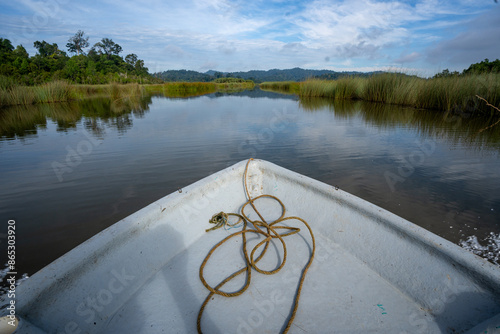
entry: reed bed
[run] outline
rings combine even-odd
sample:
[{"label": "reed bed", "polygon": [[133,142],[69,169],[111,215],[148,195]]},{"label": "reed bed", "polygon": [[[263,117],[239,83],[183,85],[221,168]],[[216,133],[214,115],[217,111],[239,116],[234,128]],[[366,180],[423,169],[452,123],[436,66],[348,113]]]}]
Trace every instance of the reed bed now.
[{"label": "reed bed", "polygon": [[64,102],[74,100],[79,100],[92,97],[109,97],[113,100],[121,99],[134,96],[141,96],[145,89],[140,85],[136,83],[128,84],[119,84],[115,83],[104,85],[74,85],[70,84],[65,81],[54,81],[38,86],[26,86],[12,85],[5,87],[0,86],[0,106],[21,105],[28,105],[42,103],[47,103]]},{"label": "reed bed", "polygon": [[64,81],[54,81],[40,86],[29,87],[13,85],[7,88],[0,88],[0,106],[11,105],[46,103],[66,101],[72,98],[72,90],[71,85]]},{"label": "reed bed", "polygon": [[335,93],[336,81],[320,80],[309,80],[300,85],[299,95],[303,96],[312,97],[323,97],[335,99]]},{"label": "reed bed", "polygon": [[174,82],[162,84],[146,85],[144,87],[146,92],[152,94],[159,94],[168,97],[186,97],[197,96],[217,92],[233,92],[248,89],[253,89],[255,85],[253,81],[233,81],[231,82]]},{"label": "reed bed", "polygon": [[113,101],[114,101],[128,97],[138,96],[142,96],[144,92],[144,88],[137,83],[132,83],[123,85],[115,83],[111,83],[107,88],[109,92],[108,94]]},{"label": "reed bed", "polygon": [[264,90],[268,90],[277,91],[294,94],[299,94],[300,90],[300,83],[291,81],[285,81],[281,82],[266,82],[259,84],[259,87]]},{"label": "reed bed", "polygon": [[448,110],[474,112],[482,108],[489,111],[475,95],[479,95],[494,105],[500,105],[500,74],[496,73],[445,77],[428,79],[397,73],[382,73],[365,78],[355,77],[348,77],[335,80],[324,80],[312,79],[299,83],[285,83],[283,87],[276,83],[262,83],[260,88],[288,92],[293,84],[298,86],[297,94],[303,98],[310,97],[323,97],[338,100],[348,99],[369,101],[408,106],[425,109]]},{"label": "reed bed", "polygon": [[146,92],[152,94],[160,94],[164,96],[171,97],[181,97],[194,96],[206,94],[214,92],[217,90],[217,84],[213,83],[199,82],[172,82],[170,83],[161,84],[145,85],[144,87]]},{"label": "reed bed", "polygon": [[222,82],[220,83],[216,82],[217,89],[218,91],[227,92],[232,92],[244,90],[249,89],[253,89],[255,86],[254,82],[249,80],[250,81],[232,82]]},{"label": "reed bed", "polygon": [[19,86],[8,80],[3,80],[0,76],[0,107],[14,105],[28,105],[40,103],[45,103],[62,102],[74,100],[80,100],[97,97],[109,98],[114,101],[146,94],[158,94],[168,97],[186,97],[202,95],[217,92],[215,91],[231,92],[254,88],[255,84],[251,81],[218,83],[210,82],[176,82],[161,84],[151,84],[141,85],[137,83],[123,84],[116,83],[97,85],[73,85],[63,81],[55,81],[39,86]]}]

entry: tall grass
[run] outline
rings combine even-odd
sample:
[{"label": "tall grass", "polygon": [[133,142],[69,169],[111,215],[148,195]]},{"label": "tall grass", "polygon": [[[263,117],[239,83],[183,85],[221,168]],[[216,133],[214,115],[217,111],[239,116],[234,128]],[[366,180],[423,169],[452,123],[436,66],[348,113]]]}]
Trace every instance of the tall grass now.
[{"label": "tall grass", "polygon": [[161,84],[145,85],[144,87],[146,92],[152,94],[160,94],[164,96],[171,97],[183,97],[201,95],[214,92],[217,90],[217,86],[215,83],[195,82],[190,83],[186,82],[174,82],[170,83]]},{"label": "tall grass", "polygon": [[326,97],[336,99],[353,99],[358,98],[358,88],[356,80],[344,78],[335,81],[327,80],[311,79],[304,82],[294,82],[290,81],[280,82],[264,82],[259,85],[261,89],[268,90],[281,91],[287,93],[293,93],[301,96],[314,97]]},{"label": "tall grass", "polygon": [[115,101],[145,94],[158,94],[169,97],[185,97],[201,95],[221,91],[230,92],[239,90],[250,89],[254,87],[253,81],[239,81],[218,83],[208,82],[175,82],[163,84],[157,84],[139,85],[138,83],[120,84],[115,82],[110,84],[96,85],[71,85],[64,81],[55,81],[39,86],[30,87],[17,85],[6,78],[0,76],[0,106],[17,105],[27,105],[31,104],[59,102],[74,100],[80,100],[92,97],[105,97]]},{"label": "tall grass", "polygon": [[500,74],[485,74],[481,75],[472,75],[461,77],[450,77],[431,79],[426,81],[421,89],[415,93],[415,106],[422,108],[427,108],[445,110],[457,110],[464,111],[477,109],[482,103],[474,96],[478,95],[484,98],[494,105],[499,105],[500,101]]},{"label": "tall grass", "polygon": [[336,84],[334,89],[335,99],[343,100],[346,99],[359,99],[360,92],[361,86],[362,88],[362,83],[359,78],[342,78],[335,81]]},{"label": "tall grass", "polygon": [[142,96],[145,89],[137,83],[132,83],[123,85],[117,83],[113,83],[107,86],[108,92],[108,96],[114,101],[125,98],[129,98],[135,96]]},{"label": "tall grass", "polygon": [[109,97],[113,100],[121,99],[133,96],[139,96],[143,94],[144,89],[137,83],[129,84],[120,84],[114,83],[107,85],[72,85],[64,81],[54,81],[38,86],[28,86],[10,85],[6,87],[0,85],[0,106],[17,105],[25,105],[41,103],[49,103],[62,102],[87,98],[92,97]]},{"label": "tall grass", "polygon": [[16,84],[14,80],[10,77],[4,76],[5,75],[0,75],[0,90],[5,90],[10,88]]},{"label": "tall grass", "polygon": [[71,86],[67,83],[63,81],[54,81],[40,86],[28,87],[14,85],[7,89],[1,89],[0,94],[1,98],[0,105],[13,105],[26,104],[45,103],[65,101],[71,99]]},{"label": "tall grass", "polygon": [[[159,94],[166,97],[180,97],[178,98],[196,96],[212,93],[219,91],[224,92],[228,92],[239,91],[247,89],[252,89],[255,85],[253,81],[247,80],[238,80],[219,80],[222,82],[171,82],[163,84],[144,85],[145,91],[150,94]],[[233,78],[223,78],[226,79],[235,79]]]},{"label": "tall grass", "polygon": [[300,91],[300,83],[291,81],[285,81],[281,82],[265,82],[260,84],[259,87],[264,90],[268,90],[279,91],[287,93],[298,94]]},{"label": "tall grass", "polygon": [[[255,86],[254,82],[250,80],[233,81],[225,82],[217,82],[217,80],[215,80],[216,86],[218,91],[227,92],[232,92],[239,91],[247,89],[253,89]],[[224,78],[227,79],[231,79],[229,78]]]},{"label": "tall grass", "polygon": [[32,87],[35,95],[35,103],[50,103],[70,100],[72,98],[71,85],[64,81],[54,81],[45,84],[41,86]]},{"label": "tall grass", "polygon": [[[303,98],[308,97],[324,97],[337,100],[351,99],[409,106],[426,109],[465,111],[476,111],[485,105],[474,96],[478,95],[484,98],[494,105],[500,105],[500,73],[445,77],[428,79],[397,73],[384,73],[371,76],[367,78],[353,77],[342,78],[337,80],[321,80],[313,79],[299,83],[295,83],[299,88],[297,94]],[[278,83],[264,83],[260,86],[268,89],[289,91],[286,87],[294,84],[286,82],[284,90]]]},{"label": "tall grass", "polygon": [[309,80],[300,85],[299,95],[303,96],[314,97],[320,97],[335,98],[335,91],[336,81],[318,80],[312,79],[314,80]]}]

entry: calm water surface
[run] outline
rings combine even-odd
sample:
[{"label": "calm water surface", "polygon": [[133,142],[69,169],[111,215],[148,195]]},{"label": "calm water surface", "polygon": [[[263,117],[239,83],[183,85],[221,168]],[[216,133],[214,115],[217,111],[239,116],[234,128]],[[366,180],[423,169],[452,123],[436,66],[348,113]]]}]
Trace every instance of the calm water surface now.
[{"label": "calm water surface", "polygon": [[264,159],[340,188],[397,214],[455,243],[469,239],[469,245],[475,244],[474,235],[484,248],[483,256],[499,255],[491,234],[500,235],[500,126],[481,132],[482,128],[494,122],[495,117],[481,118],[359,102],[333,104],[325,100],[300,100],[296,97],[256,90],[229,95],[217,94],[185,99],[155,97],[113,103],[103,100],[14,108],[0,111],[0,214],[2,225],[0,248],[2,259],[6,262],[6,226],[9,219],[16,220],[17,270],[30,275],[103,229],[161,197],[239,161],[252,157]]}]

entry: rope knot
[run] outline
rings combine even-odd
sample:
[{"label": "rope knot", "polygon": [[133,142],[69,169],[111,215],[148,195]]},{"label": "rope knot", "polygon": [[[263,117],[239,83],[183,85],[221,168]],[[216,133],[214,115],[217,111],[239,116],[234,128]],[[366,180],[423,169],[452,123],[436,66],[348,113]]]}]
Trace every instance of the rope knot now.
[{"label": "rope knot", "polygon": [[209,229],[206,229],[206,232],[208,232],[219,228],[227,224],[228,220],[228,215],[225,213],[221,211],[221,212],[214,215],[212,217],[209,221],[210,224],[215,224],[215,226]]}]

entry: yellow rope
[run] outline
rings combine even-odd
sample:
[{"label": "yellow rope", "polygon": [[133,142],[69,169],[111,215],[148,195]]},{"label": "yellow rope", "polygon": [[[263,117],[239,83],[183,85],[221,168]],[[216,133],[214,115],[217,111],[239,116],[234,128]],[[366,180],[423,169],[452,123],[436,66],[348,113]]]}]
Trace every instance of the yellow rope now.
[{"label": "yellow rope", "polygon": [[[214,294],[220,295],[226,297],[235,297],[243,294],[250,285],[252,268],[258,272],[263,274],[270,275],[277,273],[284,267],[287,259],[287,252],[286,245],[283,238],[300,232],[300,228],[285,226],[277,226],[276,224],[288,220],[297,220],[303,223],[307,228],[310,234],[312,241],[312,251],[309,260],[304,268],[299,282],[294,300],[293,310],[291,312],[283,333],[287,333],[293,322],[298,308],[301,291],[306,274],[314,258],[315,250],[315,241],[313,233],[307,222],[301,218],[293,216],[289,217],[285,217],[286,209],[284,205],[277,197],[270,195],[262,195],[252,198],[248,190],[247,181],[247,175],[249,164],[254,159],[249,159],[246,165],[244,173],[244,187],[248,200],[243,206],[241,210],[241,214],[221,212],[213,216],[209,223],[217,225],[205,231],[208,232],[226,225],[233,227],[243,221],[243,226],[242,230],[229,235],[214,246],[208,253],[200,267],[199,275],[202,283],[210,292],[200,308],[197,321],[197,327],[198,333],[202,333],[201,328],[201,319],[206,306]],[[215,287],[211,287],[206,281],[203,274],[205,266],[216,249],[232,238],[241,235],[242,237],[242,243],[243,251],[246,263],[246,267],[242,268],[226,278]],[[278,268],[268,271],[260,269],[257,264],[264,256],[272,239],[279,239],[283,248],[283,259]],[[254,202],[261,198],[270,198],[275,200],[281,205],[282,213],[278,219],[270,223],[267,222],[258,210]],[[240,290],[230,293],[221,291],[220,288],[237,276],[244,272],[246,272],[247,278],[245,284]],[[246,233],[251,233],[262,234],[265,238],[254,247],[249,256],[247,251],[246,238]],[[244,209],[250,204],[261,220],[250,220],[245,214]],[[235,216],[239,218],[237,222],[233,224],[228,224],[229,216]],[[263,249],[255,259],[255,254],[262,245]],[[247,229],[248,223],[252,223],[253,229]],[[281,234],[275,230],[289,230]]]}]

